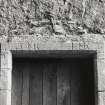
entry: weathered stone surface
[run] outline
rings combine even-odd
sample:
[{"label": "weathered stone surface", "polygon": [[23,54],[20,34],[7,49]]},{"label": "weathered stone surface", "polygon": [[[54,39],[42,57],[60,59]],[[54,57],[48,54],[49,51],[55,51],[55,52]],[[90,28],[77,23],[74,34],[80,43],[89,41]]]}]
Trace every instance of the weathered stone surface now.
[{"label": "weathered stone surface", "polygon": [[99,92],[98,95],[98,105],[105,105],[105,91],[101,92]]},{"label": "weathered stone surface", "polygon": [[79,43],[80,42],[73,42],[72,45],[72,50],[79,50],[79,46],[80,48]]},{"label": "weathered stone surface", "polygon": [[11,91],[9,90],[0,90],[0,105],[11,105]]},{"label": "weathered stone surface", "polygon": [[2,68],[5,69],[12,69],[12,53],[9,51],[4,51],[6,52],[2,51],[1,52],[0,56],[1,56],[0,60],[1,60],[0,64],[1,70]]},{"label": "weathered stone surface", "polygon": [[97,59],[105,59],[105,53],[97,53]]},{"label": "weathered stone surface", "polygon": [[[48,47],[48,49],[52,47],[52,49],[59,49],[55,46],[58,46],[64,49],[64,50],[68,48],[64,48],[62,47],[71,46],[70,42],[71,44],[72,42],[73,47],[72,45],[73,48],[69,48],[67,49],[80,50],[95,50],[99,53],[104,53],[105,49],[105,43],[103,39],[101,38],[103,37],[98,37],[98,35],[91,34],[90,36],[90,34],[86,35],[85,34],[81,36],[75,35],[74,36],[72,35],[67,36],[63,35],[58,36],[60,35],[58,35],[49,37],[45,36],[27,36],[29,35],[23,36],[13,36],[11,42],[8,43],[4,41],[3,43],[2,41],[2,51],[3,49],[6,50],[4,49],[13,50],[37,50],[38,46],[41,47],[40,49],[41,51],[41,48],[44,49],[45,46],[47,50],[47,45]],[[42,47],[40,46],[44,45],[44,47]]]},{"label": "weathered stone surface", "polygon": [[[105,29],[105,16],[104,12],[105,4],[103,0],[95,0],[91,1],[87,0],[64,0],[40,0],[41,1],[37,0],[31,1],[32,0],[24,1],[20,1],[14,0],[10,1],[6,0],[1,0],[0,3],[0,12],[1,16],[0,27],[0,36],[3,35],[7,36],[14,35],[23,35],[27,34],[32,35],[36,35],[36,33],[39,33],[43,35],[48,33],[52,34],[53,32],[54,27],[52,19],[57,20],[61,20],[61,21],[63,25],[61,31],[65,29],[66,33],[77,33],[79,32],[78,28],[81,26],[83,30],[86,29],[88,33],[97,33],[104,34],[105,32],[104,27]],[[50,21],[48,23],[44,22],[44,20]],[[37,24],[36,20],[40,22]],[[68,24],[70,23],[74,23],[72,25]],[[37,31],[40,29],[41,29],[39,32]]]},{"label": "weathered stone surface", "polygon": [[97,66],[96,70],[97,68],[98,81],[98,90],[101,90],[99,91],[104,90],[105,90],[105,59],[100,59],[98,60],[97,58],[97,65],[94,66]]},{"label": "weathered stone surface", "polygon": [[38,50],[72,50],[72,43],[66,43],[53,41],[49,41],[47,42],[39,42],[37,46],[38,46]]},{"label": "weathered stone surface", "polygon": [[12,73],[11,70],[5,69],[1,69],[0,72],[0,89],[9,90],[11,90],[11,84],[12,80],[11,82]]}]

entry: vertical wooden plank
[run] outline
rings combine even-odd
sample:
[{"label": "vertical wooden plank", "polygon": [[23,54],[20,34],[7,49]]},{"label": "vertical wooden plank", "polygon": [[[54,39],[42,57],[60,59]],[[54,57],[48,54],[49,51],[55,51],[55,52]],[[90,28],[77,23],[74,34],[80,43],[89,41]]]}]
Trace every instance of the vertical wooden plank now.
[{"label": "vertical wooden plank", "polygon": [[23,82],[22,86],[23,84],[22,89],[22,105],[29,105],[29,79],[30,71],[30,67],[29,63],[24,62],[22,67],[23,75]]},{"label": "vertical wooden plank", "polygon": [[81,105],[94,105],[90,102],[91,100],[91,98],[90,97],[92,96],[91,92],[92,94],[91,88],[90,90],[91,84],[92,81],[90,80],[89,82],[90,77],[91,79],[91,74],[87,74],[90,73],[87,71],[91,70],[90,71],[92,70],[90,66],[90,60],[88,63],[88,59],[74,59],[72,68],[72,75],[71,88],[72,92],[71,90],[71,101],[73,104],[74,105],[78,105],[76,104]]},{"label": "vertical wooden plank", "polygon": [[42,65],[39,63],[33,61],[32,63],[31,61],[30,69],[31,67],[30,71],[31,69],[30,80],[30,98],[29,96],[30,101],[29,105],[42,105]]},{"label": "vertical wooden plank", "polygon": [[60,62],[57,67],[57,105],[71,105],[70,98],[71,98],[70,95],[70,89],[71,91],[70,82],[71,82],[70,77],[70,69],[71,71],[70,66],[66,61],[61,60],[63,61],[60,61]]},{"label": "vertical wooden plank", "polygon": [[57,83],[56,78],[56,67],[54,63],[49,61],[45,63],[44,62],[43,75],[43,105],[56,105],[56,97],[57,99],[56,94],[56,90],[57,86],[56,83],[57,85],[56,81]]},{"label": "vertical wooden plank", "polygon": [[81,101],[80,103],[81,100],[80,100],[82,92],[81,89],[81,74],[80,65],[81,67],[80,63],[81,61],[77,59],[73,59],[75,60],[72,60],[72,71],[71,75],[72,73],[71,78],[71,103],[74,105],[82,105]]},{"label": "vertical wooden plank", "polygon": [[18,62],[14,62],[14,64],[12,74],[12,93],[11,97],[12,95],[12,100],[11,104],[14,105],[21,105],[21,100],[22,102],[21,98],[22,92],[22,75],[21,66]]}]

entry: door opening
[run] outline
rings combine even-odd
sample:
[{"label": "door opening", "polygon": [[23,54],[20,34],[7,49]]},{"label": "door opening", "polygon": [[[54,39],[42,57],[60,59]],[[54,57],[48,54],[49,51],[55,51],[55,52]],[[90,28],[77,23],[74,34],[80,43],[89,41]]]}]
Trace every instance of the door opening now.
[{"label": "door opening", "polygon": [[12,81],[12,105],[95,105],[95,88],[94,84],[95,80],[94,75],[94,65],[93,58],[61,58],[63,59],[57,58],[32,58],[14,58],[13,61]]}]

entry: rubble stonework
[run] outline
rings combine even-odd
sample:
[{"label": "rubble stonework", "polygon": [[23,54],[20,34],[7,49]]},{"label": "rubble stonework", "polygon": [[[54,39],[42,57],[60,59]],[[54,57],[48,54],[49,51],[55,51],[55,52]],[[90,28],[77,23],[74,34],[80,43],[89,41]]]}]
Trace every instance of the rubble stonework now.
[{"label": "rubble stonework", "polygon": [[42,35],[46,34],[51,35],[54,33],[57,34],[61,34],[65,33],[67,34],[71,34],[80,33],[78,34],[85,33],[97,33],[104,34],[105,32],[105,1],[103,0],[59,0],[0,0],[0,36],[5,35],[5,36],[18,35],[24,35],[26,34],[31,35],[35,35],[38,33]]}]

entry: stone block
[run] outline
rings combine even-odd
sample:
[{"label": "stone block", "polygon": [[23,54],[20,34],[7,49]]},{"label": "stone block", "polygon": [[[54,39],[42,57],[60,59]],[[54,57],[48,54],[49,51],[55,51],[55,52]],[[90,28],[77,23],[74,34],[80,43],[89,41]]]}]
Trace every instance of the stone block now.
[{"label": "stone block", "polygon": [[11,105],[11,91],[9,90],[0,90],[0,105]]},{"label": "stone block", "polygon": [[9,48],[11,50],[21,50],[22,48],[22,43],[17,43],[19,42],[13,43],[14,42],[10,43]]},{"label": "stone block", "polygon": [[97,53],[97,59],[105,59],[105,52],[102,53],[98,52]]},{"label": "stone block", "polygon": [[20,50],[28,50],[28,43],[23,43],[22,45],[22,49]]},{"label": "stone block", "polygon": [[[30,50],[35,50],[36,49],[35,44],[35,43],[30,41],[31,42],[27,42],[27,44],[28,50],[27,48],[28,52]],[[24,50],[24,46],[22,46],[22,50]],[[26,44],[25,42],[24,44]]]},{"label": "stone block", "polygon": [[10,45],[10,49],[13,50],[22,50],[22,43],[20,42],[21,43],[17,42],[15,43],[11,43]]},{"label": "stone block", "polygon": [[8,50],[9,48],[8,47],[8,43],[1,43],[1,50],[4,51]]},{"label": "stone block", "polygon": [[37,47],[38,45],[38,50],[72,50],[72,43],[68,43],[64,42],[65,43],[61,42],[57,41],[58,42],[54,41],[56,42],[50,41],[52,42],[49,41],[47,42],[42,42],[38,43]]},{"label": "stone block", "polygon": [[79,42],[73,42],[72,45],[72,50],[79,50]]},{"label": "stone block", "polygon": [[86,40],[86,42],[79,42],[79,50],[89,50],[89,44]]},{"label": "stone block", "polygon": [[12,75],[11,70],[3,70],[3,68],[0,72],[0,89],[6,89],[10,90],[11,88],[11,81],[12,83],[11,78]]},{"label": "stone block", "polygon": [[98,42],[93,42],[89,41],[88,44],[89,50],[96,50],[96,52],[98,48],[96,47],[98,46],[97,43]]},{"label": "stone block", "polygon": [[1,70],[3,68],[4,70],[4,68],[8,69],[6,68],[11,69],[12,69],[12,55],[10,51],[1,51],[0,58],[1,63],[0,61],[1,64],[0,65]]},{"label": "stone block", "polygon": [[99,42],[95,45],[97,45],[97,53],[105,53],[105,42]]},{"label": "stone block", "polygon": [[105,105],[105,92],[98,92],[98,105]]},{"label": "stone block", "polygon": [[104,90],[105,90],[105,59],[98,59],[97,61],[97,65],[94,66],[97,66],[96,70],[97,68],[98,81],[98,89],[99,91]]},{"label": "stone block", "polygon": [[79,42],[79,50],[85,50],[85,43],[83,42]]},{"label": "stone block", "polygon": [[21,43],[13,42],[6,43],[8,42],[4,43],[3,42],[1,48],[3,51],[12,50],[21,50],[21,46],[22,48]]}]

